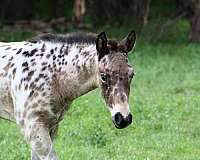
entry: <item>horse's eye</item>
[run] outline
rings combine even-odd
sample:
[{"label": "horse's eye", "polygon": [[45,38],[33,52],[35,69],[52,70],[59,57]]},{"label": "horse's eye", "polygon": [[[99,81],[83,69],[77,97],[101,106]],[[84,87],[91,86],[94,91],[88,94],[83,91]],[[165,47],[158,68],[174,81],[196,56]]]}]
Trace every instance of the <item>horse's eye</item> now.
[{"label": "horse's eye", "polygon": [[105,83],[107,78],[106,79],[106,74],[102,73],[101,74],[101,80],[104,84]]}]

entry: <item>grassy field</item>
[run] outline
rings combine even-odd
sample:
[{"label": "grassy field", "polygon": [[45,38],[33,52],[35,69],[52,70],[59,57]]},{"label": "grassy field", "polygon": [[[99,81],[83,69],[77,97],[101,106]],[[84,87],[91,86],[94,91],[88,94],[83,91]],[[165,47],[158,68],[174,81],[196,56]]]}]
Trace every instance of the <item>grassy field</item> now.
[{"label": "grassy field", "polygon": [[[61,123],[58,136],[55,142],[55,147],[59,157],[62,160],[156,160],[196,160],[200,159],[200,68],[200,45],[177,41],[165,41],[153,43],[143,40],[138,41],[135,51],[129,55],[130,63],[134,66],[136,73],[131,88],[130,102],[132,112],[134,116],[134,124],[123,130],[116,130],[111,121],[110,114],[107,110],[98,90],[93,91],[86,95],[81,97],[74,102],[64,119]],[[29,159],[30,151],[28,147],[20,133],[19,128],[14,124],[0,120],[0,160],[25,160]],[[0,35],[7,40],[18,40],[23,37],[28,37],[29,34],[17,33],[20,35]]]}]

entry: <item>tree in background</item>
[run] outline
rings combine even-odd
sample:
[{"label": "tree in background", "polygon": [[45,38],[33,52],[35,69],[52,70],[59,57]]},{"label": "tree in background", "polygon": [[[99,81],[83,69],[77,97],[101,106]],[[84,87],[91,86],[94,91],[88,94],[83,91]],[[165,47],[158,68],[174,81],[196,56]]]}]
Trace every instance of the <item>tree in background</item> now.
[{"label": "tree in background", "polygon": [[195,3],[194,6],[194,11],[191,21],[191,29],[189,35],[189,40],[192,42],[198,42],[200,39],[200,0],[195,0],[194,3]]},{"label": "tree in background", "polygon": [[200,0],[177,0],[178,7],[183,11],[187,13],[187,18],[189,19],[191,26],[189,33],[189,36],[188,37],[190,42],[198,42],[200,39]]},{"label": "tree in background", "polygon": [[82,24],[83,20],[83,16],[85,15],[86,9],[85,4],[85,0],[74,0],[74,8],[73,12],[74,10],[74,15],[73,20],[77,26],[80,26]]}]

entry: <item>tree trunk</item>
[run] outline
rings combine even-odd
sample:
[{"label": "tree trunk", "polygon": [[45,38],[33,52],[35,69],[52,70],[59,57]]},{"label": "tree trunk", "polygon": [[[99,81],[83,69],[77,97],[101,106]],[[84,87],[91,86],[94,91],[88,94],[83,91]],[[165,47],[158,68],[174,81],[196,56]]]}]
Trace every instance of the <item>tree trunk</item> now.
[{"label": "tree trunk", "polygon": [[74,3],[74,18],[73,19],[76,25],[79,26],[82,24],[83,18],[84,15],[86,10],[85,5],[85,0],[75,0]]},{"label": "tree trunk", "polygon": [[135,12],[135,16],[136,22],[140,28],[141,29],[146,25],[148,21],[149,7],[150,0],[135,0],[135,4],[137,7],[136,11]]},{"label": "tree trunk", "polygon": [[182,13],[183,11],[187,13],[186,15],[186,19],[187,17],[189,21],[191,26],[190,31],[188,37],[189,41],[192,42],[196,42],[200,41],[200,0],[177,0],[177,4],[180,11],[181,9]]},{"label": "tree trunk", "polygon": [[189,41],[192,42],[199,42],[200,40],[200,0],[197,0],[195,5],[195,9],[194,14],[192,17],[191,22],[191,27],[189,35]]}]

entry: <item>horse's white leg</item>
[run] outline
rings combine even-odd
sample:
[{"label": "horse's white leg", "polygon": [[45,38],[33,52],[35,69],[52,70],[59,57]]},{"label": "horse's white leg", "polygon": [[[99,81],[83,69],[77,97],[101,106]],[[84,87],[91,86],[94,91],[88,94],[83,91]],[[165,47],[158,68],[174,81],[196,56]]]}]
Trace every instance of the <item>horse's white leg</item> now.
[{"label": "horse's white leg", "polygon": [[[16,112],[15,112],[17,119],[18,124],[21,126],[22,132],[24,135],[27,142],[30,146],[32,151],[32,160],[37,160],[39,157],[39,160],[57,160],[57,157],[55,152],[53,148],[53,140],[58,127],[58,120],[54,113],[52,111],[52,107],[54,107],[49,104],[49,99],[39,99],[38,97],[34,98],[30,100],[19,99],[15,102],[16,106]],[[24,103],[23,108],[18,106],[23,103]]]},{"label": "horse's white leg", "polygon": [[51,138],[49,134],[49,132],[45,125],[40,123],[35,122],[35,123],[29,126],[27,132],[25,132],[25,137],[28,143],[30,144],[32,152],[32,160],[57,160],[57,157],[55,152],[53,148],[53,144]]},{"label": "horse's white leg", "polygon": [[[56,127],[55,125],[53,129],[51,129],[50,134],[51,139],[53,142],[55,138],[58,130],[58,125],[56,125]],[[32,150],[31,151],[31,160],[40,160],[40,159],[36,153]]]},{"label": "horse's white leg", "polygon": [[31,151],[31,160],[40,160],[40,159],[36,153],[32,150]]}]

